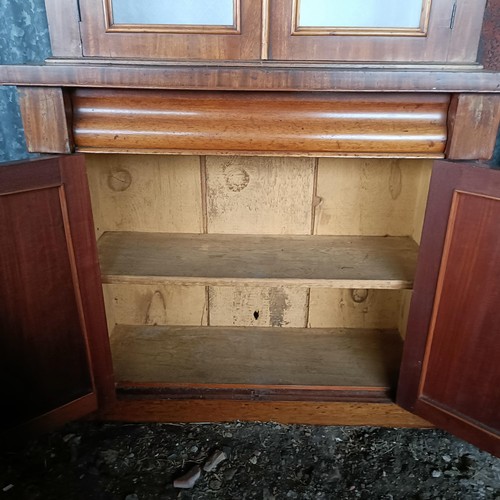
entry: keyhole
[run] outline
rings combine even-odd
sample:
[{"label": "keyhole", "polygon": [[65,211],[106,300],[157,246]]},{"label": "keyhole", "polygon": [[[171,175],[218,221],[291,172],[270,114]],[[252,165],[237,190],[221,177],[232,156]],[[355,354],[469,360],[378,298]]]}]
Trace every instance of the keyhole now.
[{"label": "keyhole", "polygon": [[254,311],[253,315],[256,321],[259,317],[259,311]]}]

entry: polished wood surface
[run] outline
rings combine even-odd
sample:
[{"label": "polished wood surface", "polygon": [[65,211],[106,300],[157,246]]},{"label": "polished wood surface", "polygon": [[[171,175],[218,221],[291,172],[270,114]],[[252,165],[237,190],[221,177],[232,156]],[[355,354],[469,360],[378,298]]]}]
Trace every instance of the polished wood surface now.
[{"label": "polished wood surface", "polygon": [[[27,190],[4,193],[0,196],[0,306],[0,346],[2,386],[2,400],[8,404],[8,411],[1,412],[2,427],[15,425],[29,420],[80,397],[93,392],[93,387],[84,335],[80,322],[77,292],[74,288],[71,256],[68,251],[68,227],[64,212],[65,194],[59,180],[58,186],[36,188],[29,180]],[[38,166],[34,163],[17,166],[3,166],[0,170],[0,186],[4,186],[3,179],[17,176],[29,179],[31,173]],[[59,169],[57,160],[45,160],[56,173]]]},{"label": "polished wood surface", "polygon": [[482,159],[487,160],[491,158],[494,151],[500,120],[500,96],[493,94],[459,94],[452,97],[448,118],[449,129],[449,136],[446,148],[446,158],[451,159]]},{"label": "polished wood surface", "polygon": [[319,386],[354,390],[366,387],[384,389],[394,388],[401,357],[402,342],[397,332],[365,329],[252,328],[246,327],[209,327],[117,325],[110,337],[116,378],[119,385],[151,384],[201,384],[205,386],[227,384],[246,386]]},{"label": "polished wood surface", "polygon": [[500,455],[499,384],[500,380],[499,363],[498,325],[500,321],[498,303],[499,299],[498,286],[500,243],[500,172],[471,165],[438,163],[433,175],[409,321],[398,393],[398,402],[404,407],[492,453]]},{"label": "polished wood surface", "polygon": [[422,62],[475,62],[486,0],[463,0],[456,12],[453,29],[450,29],[454,0],[433,0],[432,5],[427,36],[389,36],[331,35],[335,30],[328,31],[329,34],[321,35],[308,34],[298,35],[293,28],[293,0],[276,0],[271,3],[270,59],[282,60],[357,61],[374,61],[378,62],[393,61]]},{"label": "polished wood surface", "polygon": [[261,51],[261,34],[262,20],[261,5],[259,1],[251,0],[241,0],[241,35],[236,32],[223,34],[206,32],[196,33],[161,33],[147,32],[148,28],[144,28],[144,32],[129,33],[125,32],[107,31],[104,9],[102,0],[80,0],[81,24],[80,22],[83,50],[84,56],[96,57],[156,59],[213,60],[244,60],[259,59]]},{"label": "polished wood surface", "polygon": [[71,116],[71,105],[66,91],[61,88],[27,87],[18,87],[19,103],[28,151],[44,153],[71,153],[73,149],[73,137],[70,124]]},{"label": "polished wood surface", "polygon": [[0,65],[0,83],[8,85],[17,85],[126,88],[223,90],[254,90],[351,92],[355,91],[382,92],[500,92],[500,74],[490,71],[482,71],[477,68],[417,66],[408,67],[392,66],[381,67],[366,65],[356,67],[329,65],[261,62],[257,64],[193,63],[172,62],[168,64],[154,63],[150,65],[138,60],[127,63],[110,59],[94,60],[84,62],[77,60],[52,60],[53,64],[41,66],[13,65]]},{"label": "polished wood surface", "polygon": [[446,117],[449,101],[448,95],[403,95],[325,94],[215,93],[152,91],[112,91],[92,89],[78,89],[72,95],[74,119],[73,127],[76,146],[81,150],[98,149],[134,151],[158,150],[168,152],[191,151],[260,152],[287,153],[313,155],[317,153],[408,155],[442,156],[446,139]]},{"label": "polished wood surface", "polygon": [[[498,390],[500,349],[498,330],[500,315],[496,306],[500,297],[500,291],[497,280],[490,277],[499,276],[500,266],[495,256],[500,255],[500,198],[491,198],[469,193],[456,193],[451,210],[447,237],[435,301],[437,309],[433,316],[420,388],[421,396],[462,415],[500,432],[500,394]],[[456,375],[467,371],[469,376],[465,379]],[[464,274],[470,278],[464,283]],[[475,291],[481,286],[481,294]],[[475,370],[480,365],[481,371]]]},{"label": "polished wood surface", "polygon": [[314,402],[249,402],[225,400],[189,400],[185,401],[145,399],[124,399],[118,401],[111,409],[101,415],[102,419],[129,422],[210,422],[251,421],[277,422],[289,424],[334,425],[367,425],[387,427],[433,427],[430,423],[402,409],[394,404],[372,403]]},{"label": "polished wood surface", "polygon": [[[112,400],[111,360],[108,347],[102,341],[103,336],[107,340],[104,317],[93,305],[99,301],[100,293],[96,254],[90,251],[95,242],[89,217],[90,204],[85,189],[82,158],[62,157],[3,166],[0,170],[0,233],[0,263],[2,279],[0,283],[1,370],[3,382],[2,399],[10,402],[9,411],[2,412],[2,423],[10,427],[46,414],[51,414],[50,419],[66,418],[57,413],[57,407],[65,407],[64,416],[80,416],[77,404],[74,415],[68,403],[88,395],[93,395],[93,411],[97,408],[96,395],[103,405]],[[107,365],[97,366],[107,357]]]},{"label": "polished wood surface", "polygon": [[164,283],[230,285],[254,284],[259,285],[286,285],[346,288],[371,288],[394,289],[411,288],[412,284],[418,247],[411,238],[401,237],[326,236],[258,235],[178,234],[127,232],[107,232],[100,238],[98,243],[103,283]]},{"label": "polished wood surface", "polygon": [[83,154],[59,157],[61,176],[66,197],[67,224],[70,230],[71,254],[75,286],[78,286],[78,294],[80,302],[81,318],[85,330],[87,346],[91,363],[93,380],[96,388],[99,407],[104,408],[113,402],[115,397],[113,371],[102,291],[96,242],[92,217],[92,210]]}]

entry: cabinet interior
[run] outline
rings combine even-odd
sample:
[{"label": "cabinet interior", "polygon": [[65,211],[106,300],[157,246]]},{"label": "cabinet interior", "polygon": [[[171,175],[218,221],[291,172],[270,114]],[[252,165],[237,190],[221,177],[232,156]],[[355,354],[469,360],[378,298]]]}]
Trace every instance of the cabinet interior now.
[{"label": "cabinet interior", "polygon": [[244,397],[260,393],[285,398],[303,397],[306,392],[326,399],[344,393],[377,399],[395,390],[431,171],[432,160],[284,157],[123,155],[87,154],[86,159],[116,381],[121,391],[162,391],[171,396],[199,392],[207,398],[229,390]]}]

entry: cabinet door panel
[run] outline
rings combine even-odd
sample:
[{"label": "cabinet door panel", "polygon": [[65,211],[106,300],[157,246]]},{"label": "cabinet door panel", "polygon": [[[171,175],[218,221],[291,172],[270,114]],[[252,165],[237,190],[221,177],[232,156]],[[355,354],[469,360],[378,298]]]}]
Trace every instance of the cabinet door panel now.
[{"label": "cabinet door panel", "polygon": [[476,59],[484,9],[486,0],[464,0],[458,3],[454,0],[411,1],[402,9],[390,8],[391,2],[343,2],[316,0],[273,0],[270,5],[270,59],[281,60],[365,62],[419,62],[442,63],[474,63]]},{"label": "cabinet door panel", "polygon": [[[89,298],[87,287],[99,276],[96,258],[92,258],[93,240],[90,207],[86,188],[82,157],[64,157],[60,159],[48,159],[0,167],[0,370],[2,382],[0,397],[8,411],[2,412],[1,420],[2,428],[11,427],[42,417],[38,422],[42,425],[76,418],[97,408],[99,399],[102,404],[112,396],[112,380],[103,337],[106,333],[100,288],[95,289]],[[63,408],[58,415],[57,408]]]},{"label": "cabinet door panel", "polygon": [[172,60],[178,59],[201,60],[240,60],[259,59],[261,51],[262,11],[261,3],[253,0],[225,0],[216,4],[221,8],[219,14],[209,8],[213,1],[209,4],[200,0],[192,0],[182,5],[167,5],[163,2],[140,2],[136,0],[80,0],[82,20],[81,27],[83,55],[93,57],[107,57]]},{"label": "cabinet door panel", "polygon": [[459,436],[495,454],[500,455],[500,269],[500,172],[477,166],[438,162],[433,173],[410,314],[398,395],[398,402],[404,407]]}]

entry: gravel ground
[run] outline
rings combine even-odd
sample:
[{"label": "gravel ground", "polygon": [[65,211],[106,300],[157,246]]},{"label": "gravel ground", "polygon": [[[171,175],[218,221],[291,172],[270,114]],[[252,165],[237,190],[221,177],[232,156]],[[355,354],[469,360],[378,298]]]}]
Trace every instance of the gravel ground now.
[{"label": "gravel ground", "polygon": [[[500,460],[440,431],[348,427],[287,426],[283,425],[242,423],[198,425],[144,424],[107,424],[91,422],[70,424],[57,432],[32,441],[20,449],[0,452],[0,499],[104,499],[109,500],[186,499],[371,499],[471,499],[500,499]],[[216,451],[224,452],[228,457],[209,472],[201,471],[201,476],[192,489],[175,489],[172,482],[196,466],[203,467],[209,457]]]}]

